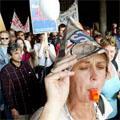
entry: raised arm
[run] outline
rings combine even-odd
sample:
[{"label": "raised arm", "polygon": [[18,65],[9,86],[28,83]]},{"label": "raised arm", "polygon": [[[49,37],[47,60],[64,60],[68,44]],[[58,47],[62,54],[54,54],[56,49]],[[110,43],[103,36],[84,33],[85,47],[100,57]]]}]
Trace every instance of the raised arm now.
[{"label": "raised arm", "polygon": [[[61,62],[57,63],[55,67],[53,68],[51,72],[45,79],[45,85],[47,93],[47,101],[44,107],[42,112],[40,113],[42,114],[38,113],[39,117],[40,115],[39,120],[57,120],[59,117],[60,112],[64,105],[67,99],[69,92],[69,83],[70,85],[69,80],[70,76],[74,75],[74,72],[68,70],[66,69],[70,67],[77,62],[76,57],[77,56],[68,56],[70,57],[65,57]],[[34,119],[35,120],[34,117],[32,120]]]}]

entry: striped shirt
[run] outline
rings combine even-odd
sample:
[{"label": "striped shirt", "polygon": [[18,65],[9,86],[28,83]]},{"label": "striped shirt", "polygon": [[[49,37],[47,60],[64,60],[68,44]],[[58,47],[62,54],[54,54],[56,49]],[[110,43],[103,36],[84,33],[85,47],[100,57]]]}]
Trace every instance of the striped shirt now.
[{"label": "striped shirt", "polygon": [[3,94],[5,98],[7,104],[10,109],[14,108],[18,111],[20,115],[29,114],[30,114],[40,106],[36,106],[39,104],[39,95],[40,93],[39,88],[39,84],[36,78],[35,74],[33,70],[29,64],[24,62],[21,62],[21,66],[20,67],[16,67],[12,62],[10,62],[2,69],[0,74],[0,78],[2,85]]}]

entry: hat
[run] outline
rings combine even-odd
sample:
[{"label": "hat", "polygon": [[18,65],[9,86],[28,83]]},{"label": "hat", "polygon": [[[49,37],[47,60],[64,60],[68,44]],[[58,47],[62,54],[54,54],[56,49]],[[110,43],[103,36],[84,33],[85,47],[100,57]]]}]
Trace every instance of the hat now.
[{"label": "hat", "polygon": [[[91,56],[92,55],[96,54],[100,54],[105,53],[108,60],[108,55],[106,50],[101,47],[92,37],[86,34],[85,33],[85,32],[77,28],[78,29],[75,29],[74,24],[75,23],[72,23],[73,27],[70,27],[74,29],[70,31],[74,31],[72,32],[70,32],[70,33],[71,34],[67,33],[66,42],[66,46],[65,50],[66,54],[77,55],[77,58],[80,59]],[[69,32],[69,30],[68,28],[68,32]],[[69,28],[69,25],[68,27]]]},{"label": "hat", "polygon": [[105,53],[105,54],[108,60],[108,58],[107,51],[104,49],[99,45],[92,41],[85,41],[75,44],[70,48],[69,49],[69,54],[74,55],[74,54],[77,55],[77,59],[82,59],[83,58],[90,57],[92,55],[96,54],[100,54]]}]

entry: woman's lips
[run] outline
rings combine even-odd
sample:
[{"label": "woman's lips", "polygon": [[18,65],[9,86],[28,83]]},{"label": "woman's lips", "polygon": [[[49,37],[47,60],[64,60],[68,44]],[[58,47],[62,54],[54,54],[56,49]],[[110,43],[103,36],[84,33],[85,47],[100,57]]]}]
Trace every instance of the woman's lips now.
[{"label": "woman's lips", "polygon": [[98,102],[99,101],[100,93],[99,95],[99,90],[96,88],[91,88],[87,91],[89,91],[89,97],[91,101]]}]

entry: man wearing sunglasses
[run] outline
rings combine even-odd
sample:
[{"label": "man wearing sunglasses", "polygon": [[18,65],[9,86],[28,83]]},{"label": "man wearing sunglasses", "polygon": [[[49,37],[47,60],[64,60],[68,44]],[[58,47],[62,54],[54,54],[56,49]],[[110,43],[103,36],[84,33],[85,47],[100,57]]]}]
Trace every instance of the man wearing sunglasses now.
[{"label": "man wearing sunglasses", "polygon": [[[0,32],[0,39],[1,43],[0,48],[0,72],[1,70],[9,61],[9,57],[7,53],[7,48],[10,40],[8,31],[4,31]],[[7,109],[5,109],[6,107],[4,103],[4,100],[2,95],[1,86],[1,82],[0,85],[0,118],[1,120],[4,116],[3,115],[5,110],[5,113],[5,114],[7,118],[6,119],[9,117],[9,111],[8,113]]]},{"label": "man wearing sunglasses", "polygon": [[0,34],[1,47],[0,48],[0,71],[4,65],[7,64],[9,59],[7,53],[7,49],[9,41],[10,41],[9,34],[7,31],[2,31]]}]

